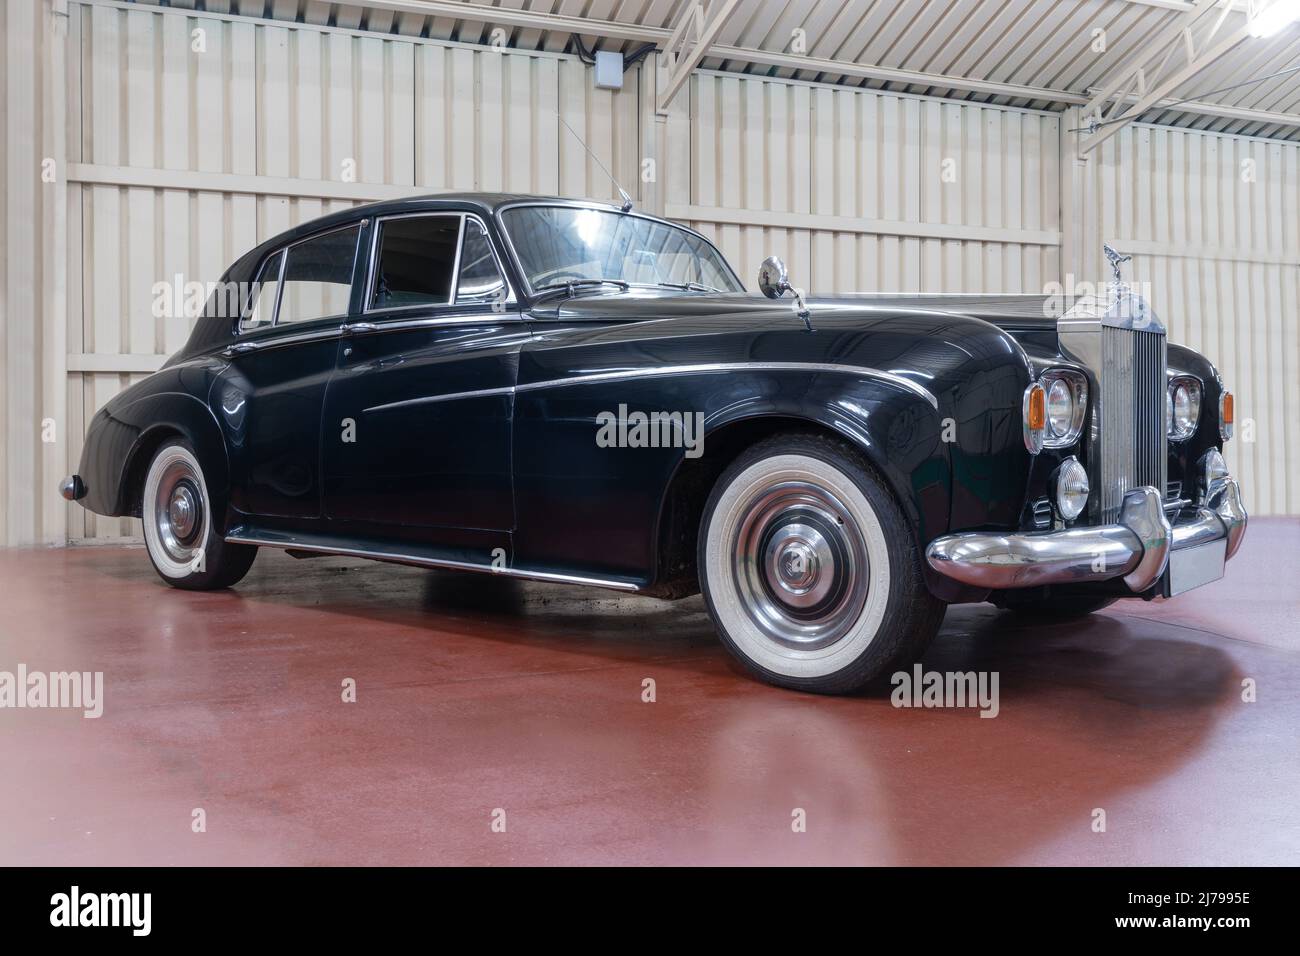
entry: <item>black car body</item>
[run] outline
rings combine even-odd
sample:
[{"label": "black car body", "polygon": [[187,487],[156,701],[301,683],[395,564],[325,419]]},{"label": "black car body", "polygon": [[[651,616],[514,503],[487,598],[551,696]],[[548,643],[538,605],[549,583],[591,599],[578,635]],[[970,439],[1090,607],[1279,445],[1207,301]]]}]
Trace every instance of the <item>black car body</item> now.
[{"label": "black car body", "polygon": [[[255,545],[484,571],[678,597],[701,589],[704,523],[724,480],[752,450],[786,440],[867,486],[872,509],[887,495],[905,525],[907,560],[891,556],[891,588],[910,577],[928,611],[895,627],[932,632],[946,603],[993,600],[1020,608],[1085,610],[1120,596],[1164,596],[1217,577],[1239,543],[1247,518],[1219,452],[1230,428],[1231,400],[1209,360],[1190,350],[1169,345],[1146,304],[1122,291],[1056,316],[1044,296],[775,298],[749,295],[705,238],[636,213],[599,204],[521,196],[470,195],[381,202],[306,223],[251,250],[229,269],[215,295],[184,348],[159,371],[113,398],[91,422],[79,471],[63,492],[98,514],[143,516],[152,557],[167,581],[183,587],[220,587],[243,575]],[[782,603],[811,580],[825,601],[870,602],[868,535],[839,538],[848,504],[795,489],[779,528],[756,529],[749,553],[732,561],[742,594],[757,595],[759,616],[786,615],[773,639],[799,659],[826,653],[835,632],[814,626],[819,608]],[[859,666],[789,673],[738,648],[760,676],[790,686],[843,691],[916,651],[917,640],[900,638]],[[598,235],[603,261],[539,277],[535,260],[559,261],[585,230]],[[1178,383],[1181,425],[1196,411],[1190,434],[1170,439],[1173,384]],[[180,443],[193,455],[175,453],[152,485],[150,471],[161,449]],[[1026,425],[1051,400],[1051,421],[1031,437]],[[455,256],[444,280],[419,259]],[[1180,550],[1200,555],[1195,567],[1170,565]],[[1057,488],[1082,473],[1091,493]],[[1060,442],[1052,431],[1064,416],[1073,420]]]}]

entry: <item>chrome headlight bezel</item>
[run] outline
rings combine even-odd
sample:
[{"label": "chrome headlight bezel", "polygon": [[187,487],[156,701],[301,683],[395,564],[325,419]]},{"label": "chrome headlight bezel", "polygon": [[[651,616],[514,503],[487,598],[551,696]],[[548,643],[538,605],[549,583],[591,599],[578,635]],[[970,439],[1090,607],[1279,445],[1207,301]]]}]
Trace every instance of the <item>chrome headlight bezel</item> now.
[{"label": "chrome headlight bezel", "polygon": [[[1183,441],[1193,436],[1198,428],[1204,392],[1202,381],[1197,376],[1182,374],[1169,376],[1167,383],[1166,402],[1166,420],[1167,436],[1170,441]],[[1178,417],[1178,390],[1186,390],[1188,397],[1189,414],[1185,422],[1180,423]]]},{"label": "chrome headlight bezel", "polygon": [[[1043,372],[1037,380],[1046,392],[1048,412],[1043,444],[1047,448],[1067,448],[1077,443],[1081,435],[1087,410],[1088,394],[1088,378],[1077,370],[1066,368],[1052,368]],[[1058,422],[1052,412],[1053,387],[1059,389],[1064,386],[1072,404],[1068,414],[1063,422]]]}]

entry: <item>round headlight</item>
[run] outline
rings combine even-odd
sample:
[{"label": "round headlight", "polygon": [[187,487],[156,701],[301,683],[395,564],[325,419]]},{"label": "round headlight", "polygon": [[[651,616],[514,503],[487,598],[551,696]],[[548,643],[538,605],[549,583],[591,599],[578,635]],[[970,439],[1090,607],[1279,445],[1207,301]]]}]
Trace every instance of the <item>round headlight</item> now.
[{"label": "round headlight", "polygon": [[1073,369],[1056,368],[1045,371],[1039,379],[1039,383],[1044,393],[1044,417],[1045,423],[1044,446],[1054,448],[1063,448],[1074,444],[1079,439],[1087,409],[1087,378],[1080,372]]},{"label": "round headlight", "polygon": [[1086,470],[1075,458],[1071,457],[1061,464],[1056,473],[1055,480],[1055,495],[1057,511],[1067,521],[1075,519],[1084,510],[1090,491]]},{"label": "round headlight", "polygon": [[1169,438],[1176,440],[1186,439],[1194,433],[1198,423],[1201,397],[1200,384],[1197,380],[1189,377],[1180,377],[1171,380],[1167,392],[1166,413],[1167,433]]},{"label": "round headlight", "polygon": [[1047,393],[1047,418],[1052,437],[1063,437],[1071,430],[1074,414],[1074,396],[1068,384],[1063,378],[1052,381]]}]

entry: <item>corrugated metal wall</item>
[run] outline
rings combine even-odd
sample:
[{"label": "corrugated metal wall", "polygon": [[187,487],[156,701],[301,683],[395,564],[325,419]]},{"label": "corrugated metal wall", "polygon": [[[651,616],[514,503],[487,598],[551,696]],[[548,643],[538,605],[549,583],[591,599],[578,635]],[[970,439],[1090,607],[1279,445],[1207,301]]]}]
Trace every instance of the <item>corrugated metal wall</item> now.
[{"label": "corrugated metal wall", "polygon": [[[70,207],[69,395],[69,460],[75,468],[86,423],[97,408],[184,343],[191,324],[185,316],[155,318],[152,307],[158,281],[215,282],[229,263],[253,245],[291,226],[363,200],[446,190],[518,191],[615,198],[613,186],[557,116],[584,137],[601,162],[630,183],[636,180],[637,96],[634,82],[620,93],[592,89],[586,67],[574,58],[543,53],[525,54],[308,26],[286,26],[149,8],[73,3],[69,53],[76,125],[68,144],[74,179]],[[72,539],[138,534],[138,521],[100,518],[69,507],[67,535]],[[52,494],[58,476],[43,475],[40,494]],[[38,529],[45,540],[63,537],[61,527]]]},{"label": "corrugated metal wall", "polygon": [[780,80],[742,79],[729,74],[699,73],[692,81],[690,101],[676,100],[669,122],[668,216],[687,221],[714,238],[748,283],[767,254],[785,257],[795,284],[817,292],[1037,292],[1059,272],[1059,115]]},{"label": "corrugated metal wall", "polygon": [[1089,188],[1099,215],[1094,219],[1102,240],[1135,255],[1127,273],[1150,284],[1150,299],[1169,328],[1170,341],[1194,348],[1209,356],[1236,397],[1237,437],[1226,445],[1227,464],[1242,480],[1252,514],[1300,514],[1300,419],[1293,410],[1300,381],[1300,144],[1149,126],[1132,126],[1104,145],[1102,155],[1091,164]]},{"label": "corrugated metal wall", "polygon": [[[867,291],[1034,292],[1076,270],[1063,243],[1062,197],[1077,187],[1061,165],[1062,115],[726,73],[698,72],[664,118],[653,112],[655,56],[630,72],[621,93],[595,90],[587,67],[571,57],[162,8],[128,7],[110,0],[71,0],[65,63],[31,61],[35,79],[52,69],[66,79],[66,141],[43,129],[38,148],[66,158],[66,237],[44,193],[33,215],[42,218],[41,279],[30,309],[33,323],[6,332],[1,538],[10,544],[139,534],[136,521],[98,519],[56,497],[56,481],[77,466],[85,423],[98,407],[177,348],[189,331],[187,318],[153,316],[154,283],[173,280],[211,282],[246,248],[286,227],[354,202],[445,189],[517,190],[613,199],[612,184],[556,118],[561,115],[647,207],[692,224],[715,239],[750,285],[764,255],[783,255],[798,286],[819,293]],[[1104,238],[1138,253],[1132,274],[1151,281],[1155,303],[1179,340],[1210,353],[1240,396],[1239,415],[1256,418],[1256,442],[1232,442],[1228,458],[1246,480],[1254,513],[1300,512],[1298,424],[1268,410],[1297,384],[1300,252],[1296,145],[1134,126],[1085,165],[1079,231],[1089,249]],[[40,421],[49,414],[58,419],[58,443],[40,444]],[[1241,159],[1254,158],[1255,182],[1241,180]],[[1076,250],[1095,274],[1096,253]]]}]

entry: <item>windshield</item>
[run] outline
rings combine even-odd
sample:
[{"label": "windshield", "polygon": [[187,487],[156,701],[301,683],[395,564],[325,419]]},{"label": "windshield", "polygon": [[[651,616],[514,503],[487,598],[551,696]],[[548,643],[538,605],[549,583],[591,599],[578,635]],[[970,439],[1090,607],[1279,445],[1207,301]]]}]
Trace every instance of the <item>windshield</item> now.
[{"label": "windshield", "polygon": [[533,292],[563,287],[570,282],[598,286],[603,279],[617,285],[658,286],[686,291],[717,292],[743,291],[724,259],[709,243],[683,229],[633,215],[588,208],[553,206],[525,206],[507,209],[500,214],[525,276]]}]

